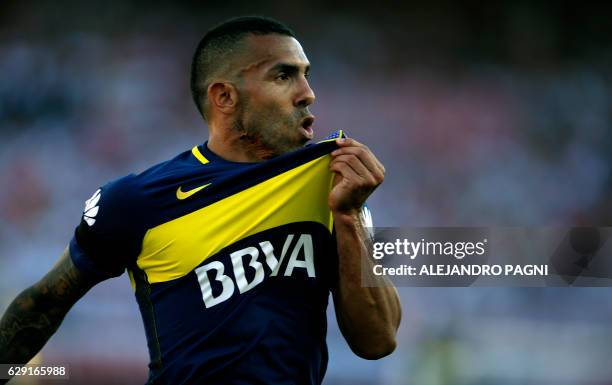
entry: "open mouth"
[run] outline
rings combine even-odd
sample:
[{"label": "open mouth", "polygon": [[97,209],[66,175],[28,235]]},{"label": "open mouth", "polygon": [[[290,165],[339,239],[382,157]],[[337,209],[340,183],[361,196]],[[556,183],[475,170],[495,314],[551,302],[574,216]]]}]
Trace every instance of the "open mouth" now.
[{"label": "open mouth", "polygon": [[314,134],[313,127],[314,121],[315,119],[313,115],[306,117],[302,120],[301,125],[302,131],[303,129],[304,134],[308,139],[312,139]]}]

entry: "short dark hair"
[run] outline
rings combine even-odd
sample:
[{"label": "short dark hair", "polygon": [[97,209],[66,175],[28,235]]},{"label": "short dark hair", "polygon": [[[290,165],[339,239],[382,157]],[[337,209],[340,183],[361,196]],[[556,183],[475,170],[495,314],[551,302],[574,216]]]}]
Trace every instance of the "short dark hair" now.
[{"label": "short dark hair", "polygon": [[230,19],[214,27],[208,31],[199,43],[193,57],[191,69],[190,87],[193,99],[202,116],[206,119],[204,109],[210,77],[222,64],[228,60],[228,56],[242,40],[248,34],[260,35],[277,34],[295,37],[293,31],[283,23],[267,17],[257,16],[246,16]]}]

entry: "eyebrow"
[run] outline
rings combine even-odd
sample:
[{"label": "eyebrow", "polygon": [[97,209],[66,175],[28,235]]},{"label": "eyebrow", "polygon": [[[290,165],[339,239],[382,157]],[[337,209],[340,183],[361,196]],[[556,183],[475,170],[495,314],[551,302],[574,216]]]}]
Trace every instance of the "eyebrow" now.
[{"label": "eyebrow", "polygon": [[[268,71],[270,73],[285,72],[288,74],[292,75],[300,72],[300,66],[293,64],[283,63],[279,63],[275,65]],[[305,70],[304,68],[304,73],[308,73],[310,69],[310,65],[306,65]]]}]

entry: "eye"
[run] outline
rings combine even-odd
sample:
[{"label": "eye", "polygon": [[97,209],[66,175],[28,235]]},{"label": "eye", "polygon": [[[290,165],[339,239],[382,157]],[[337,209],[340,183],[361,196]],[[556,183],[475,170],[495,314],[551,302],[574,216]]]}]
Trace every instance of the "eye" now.
[{"label": "eye", "polygon": [[278,80],[285,81],[290,79],[289,75],[288,74],[283,72],[284,73],[280,73],[276,76],[276,80]]}]

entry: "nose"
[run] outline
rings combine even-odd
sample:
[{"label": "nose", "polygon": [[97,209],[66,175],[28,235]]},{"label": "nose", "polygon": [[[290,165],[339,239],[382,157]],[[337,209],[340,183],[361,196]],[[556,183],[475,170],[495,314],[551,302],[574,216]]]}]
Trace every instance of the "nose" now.
[{"label": "nose", "polygon": [[295,100],[295,105],[298,107],[306,107],[314,103],[315,99],[315,95],[308,82],[305,77],[301,79],[299,86],[299,91]]}]

